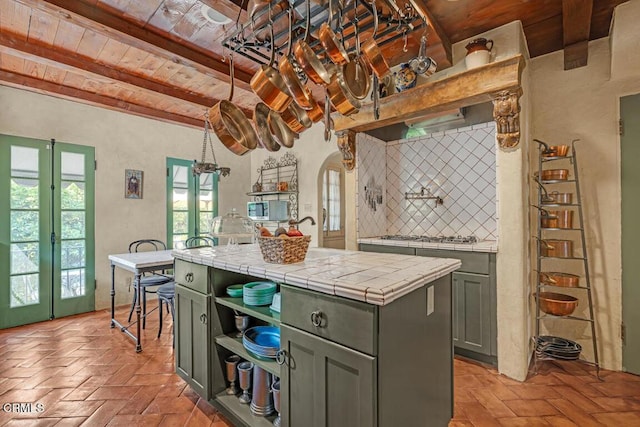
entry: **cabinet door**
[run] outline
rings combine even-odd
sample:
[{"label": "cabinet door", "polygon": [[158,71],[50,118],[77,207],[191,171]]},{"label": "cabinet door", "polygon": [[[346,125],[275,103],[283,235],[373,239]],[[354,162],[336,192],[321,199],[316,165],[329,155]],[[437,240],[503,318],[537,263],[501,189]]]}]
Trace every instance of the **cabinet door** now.
[{"label": "cabinet door", "polygon": [[176,371],[202,398],[209,399],[209,343],[208,325],[210,317],[209,308],[209,296],[199,293],[180,285],[176,285],[175,300],[176,317],[174,326],[175,332],[175,353]]},{"label": "cabinet door", "polygon": [[467,273],[454,272],[452,276],[454,285],[453,293],[454,303],[453,330],[454,346],[489,355],[491,354],[491,292],[489,276]]},{"label": "cabinet door", "polygon": [[375,427],[377,423],[376,359],[372,357],[288,326],[281,324],[281,348],[286,351],[286,364],[282,367],[281,390],[281,411],[283,426],[330,427],[334,426],[365,427]]}]

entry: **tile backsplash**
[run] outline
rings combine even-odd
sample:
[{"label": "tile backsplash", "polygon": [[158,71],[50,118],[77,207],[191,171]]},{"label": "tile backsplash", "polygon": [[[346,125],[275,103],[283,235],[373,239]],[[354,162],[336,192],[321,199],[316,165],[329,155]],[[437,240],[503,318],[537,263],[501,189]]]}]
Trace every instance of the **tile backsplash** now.
[{"label": "tile backsplash", "polygon": [[[386,143],[366,135],[359,136],[357,143],[358,185],[358,237],[372,237],[387,234],[420,235],[474,235],[482,240],[497,240],[496,156],[495,123],[491,122],[448,131],[429,134],[415,138],[393,141]],[[383,186],[383,203],[372,209],[365,196],[365,186],[373,180]],[[420,193],[422,187],[444,200],[444,204],[435,206],[435,200],[405,200],[405,193]],[[387,179],[382,179],[383,170]]]}]

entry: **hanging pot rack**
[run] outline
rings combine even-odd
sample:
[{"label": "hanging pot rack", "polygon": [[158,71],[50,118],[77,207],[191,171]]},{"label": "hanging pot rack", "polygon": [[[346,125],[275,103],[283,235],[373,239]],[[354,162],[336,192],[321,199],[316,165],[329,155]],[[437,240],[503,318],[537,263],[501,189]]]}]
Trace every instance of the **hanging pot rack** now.
[{"label": "hanging pot rack", "polygon": [[[383,14],[381,8],[374,10],[368,2],[364,0],[357,3],[364,8],[358,7],[353,20],[358,22],[358,30],[361,34],[366,31],[374,28],[373,14],[376,13],[380,28],[373,38],[380,47],[402,38],[417,30],[426,27],[424,22],[408,2],[403,10],[394,0],[383,0],[392,12],[391,14]],[[261,41],[254,35],[268,30],[269,25],[268,20],[262,25],[252,25],[251,18],[246,23],[237,25],[235,30],[221,42],[224,47],[260,65],[270,64],[271,43],[288,36],[288,29],[275,33],[272,40],[267,38]],[[344,32],[349,28],[353,26],[352,22],[339,22],[335,31],[342,34],[344,44],[354,39],[356,31]],[[305,36],[305,19],[300,19],[292,24],[292,43]],[[328,1],[323,5],[316,4],[310,8],[311,22],[317,16],[328,12],[330,2]],[[287,44],[283,42],[281,46],[273,46],[277,59],[286,54]],[[318,39],[309,39],[309,46],[317,51],[322,51],[321,57],[324,53]],[[269,12],[270,7],[265,7],[256,12],[253,18],[254,22]],[[272,16],[270,20],[274,22],[288,15],[288,8]],[[305,4],[305,0],[296,0],[288,6],[295,9]],[[308,30],[311,34],[318,30],[323,20],[315,24],[311,24]],[[348,53],[355,52],[355,43],[349,43]],[[270,4],[273,8],[283,0],[272,0]]]}]

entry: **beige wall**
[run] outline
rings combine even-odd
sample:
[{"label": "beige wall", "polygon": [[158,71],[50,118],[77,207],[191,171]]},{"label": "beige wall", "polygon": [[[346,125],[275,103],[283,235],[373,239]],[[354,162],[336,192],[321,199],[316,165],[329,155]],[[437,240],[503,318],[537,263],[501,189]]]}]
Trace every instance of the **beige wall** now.
[{"label": "beige wall", "polygon": [[[622,347],[620,337],[621,311],[621,232],[620,141],[618,133],[619,100],[621,96],[640,92],[640,45],[637,41],[640,36],[640,1],[634,0],[616,8],[611,40],[601,39],[589,43],[588,66],[568,71],[563,71],[563,54],[558,52],[531,60],[533,116],[532,133],[536,138],[556,144],[566,144],[579,137],[577,148],[581,189],[586,226],[586,239],[595,305],[595,312],[601,366],[608,369],[621,370]],[[561,325],[555,325],[555,330],[566,331],[568,337],[575,336],[582,337],[584,353],[591,357],[588,325],[565,322]],[[582,298],[578,311],[584,314],[588,304]],[[634,60],[632,72],[621,66]],[[537,168],[537,163],[532,160],[531,168]]]},{"label": "beige wall", "polygon": [[[166,241],[166,158],[200,159],[201,155],[203,132],[196,129],[170,124],[11,88],[0,86],[0,133],[46,140],[54,138],[58,141],[95,147],[98,166],[96,173],[96,309],[105,308],[110,304],[110,270],[108,254],[126,252],[129,241],[141,238],[159,238]],[[232,167],[231,176],[220,179],[219,210],[222,214],[232,207],[244,205],[246,201],[245,190],[250,187],[249,172],[251,162],[248,156],[238,157],[224,148],[213,136],[217,160],[223,165]],[[124,199],[124,169],[144,170],[143,200]],[[132,299],[127,286],[129,275],[119,272],[116,276],[118,304],[128,303]]]}]

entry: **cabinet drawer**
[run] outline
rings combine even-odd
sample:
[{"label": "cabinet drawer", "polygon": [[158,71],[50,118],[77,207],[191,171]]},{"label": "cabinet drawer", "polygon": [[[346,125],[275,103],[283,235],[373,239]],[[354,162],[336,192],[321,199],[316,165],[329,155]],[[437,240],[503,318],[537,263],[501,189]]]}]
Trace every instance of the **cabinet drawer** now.
[{"label": "cabinet drawer", "polygon": [[196,264],[185,261],[184,260],[176,259],[175,264],[175,281],[181,285],[188,288],[199,292],[203,294],[209,294],[208,279],[208,267],[204,265]]},{"label": "cabinet drawer", "polygon": [[428,257],[447,258],[453,258],[462,260],[462,264],[458,271],[461,271],[480,274],[489,274],[490,269],[489,264],[489,253],[477,252],[471,252],[435,249],[420,248],[416,250],[416,255]]},{"label": "cabinet drawer", "polygon": [[281,289],[281,322],[354,349],[372,355],[376,355],[377,321],[377,310],[376,306],[357,301],[283,285]]}]

